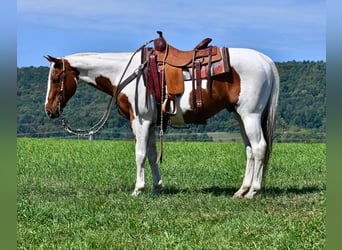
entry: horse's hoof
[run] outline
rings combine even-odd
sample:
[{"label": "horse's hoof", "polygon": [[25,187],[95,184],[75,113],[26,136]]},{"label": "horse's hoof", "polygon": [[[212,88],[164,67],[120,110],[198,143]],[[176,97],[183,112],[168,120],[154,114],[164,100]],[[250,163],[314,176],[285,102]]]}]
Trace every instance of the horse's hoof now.
[{"label": "horse's hoof", "polygon": [[241,195],[236,193],[231,197],[234,199],[243,199],[244,198],[243,195]]},{"label": "horse's hoof", "polygon": [[251,194],[247,194],[243,197],[246,199],[253,199],[254,197],[255,196]]},{"label": "horse's hoof", "polygon": [[152,192],[152,195],[155,195],[160,193],[161,191],[163,186],[162,181],[161,179],[158,183],[159,184],[154,185]]},{"label": "horse's hoof", "polygon": [[132,197],[136,197],[140,194],[141,194],[144,189],[135,189],[131,195]]},{"label": "horse's hoof", "polygon": [[137,197],[141,192],[141,191],[134,190],[132,194],[130,195],[133,197]]},{"label": "horse's hoof", "polygon": [[243,197],[247,199],[253,199],[258,193],[259,195],[259,191],[255,190],[251,190]]},{"label": "horse's hoof", "polygon": [[238,190],[238,191],[234,193],[233,198],[236,199],[243,199],[244,197],[244,193],[247,192],[243,189],[242,189]]}]

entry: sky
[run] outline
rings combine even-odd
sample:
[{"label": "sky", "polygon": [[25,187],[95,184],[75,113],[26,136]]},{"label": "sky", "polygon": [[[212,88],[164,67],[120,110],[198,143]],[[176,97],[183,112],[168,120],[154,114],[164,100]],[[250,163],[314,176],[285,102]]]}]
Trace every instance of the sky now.
[{"label": "sky", "polygon": [[275,62],[298,61],[307,60],[311,61],[326,60],[326,1],[318,0],[283,0],[279,1],[269,0],[216,0],[212,2],[207,0],[172,0],[168,1],[156,0],[95,0],[90,1],[82,0],[60,0],[56,1],[38,0],[17,0],[17,66],[48,66],[49,64],[42,56],[49,55],[60,57],[81,52],[124,52],[133,51],[147,41],[158,37],[156,31],[161,30],[169,44],[183,50],[190,50],[205,37],[212,37],[212,45],[231,47],[240,47],[256,49],[270,56]]}]

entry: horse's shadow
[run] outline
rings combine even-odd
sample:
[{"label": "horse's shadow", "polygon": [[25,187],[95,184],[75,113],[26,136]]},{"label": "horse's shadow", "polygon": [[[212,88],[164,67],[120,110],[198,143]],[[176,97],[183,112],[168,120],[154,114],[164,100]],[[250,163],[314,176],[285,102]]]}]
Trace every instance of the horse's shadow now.
[{"label": "horse's shadow", "polygon": [[[215,186],[199,188],[184,187],[184,188],[179,187],[175,186],[164,186],[161,190],[157,197],[169,196],[186,195],[209,195],[217,197],[232,197],[239,187],[227,186]],[[312,186],[282,188],[282,187],[265,187],[257,197],[270,198],[274,198],[283,196],[287,196],[313,194],[327,191],[325,187],[312,185]],[[125,193],[129,194],[132,189],[131,186],[126,186],[119,189],[109,189],[105,190],[90,189],[85,191],[88,193],[96,193],[96,195],[104,195],[106,196],[121,193]],[[73,197],[79,196],[77,190],[60,190],[58,191],[48,191],[56,196]],[[145,190],[146,194],[150,193],[149,190]]]},{"label": "horse's shadow", "polygon": [[236,187],[220,187],[216,186],[201,188],[183,188],[172,186],[166,186],[161,190],[161,194],[164,195],[174,195],[186,193],[194,193],[211,194],[217,196],[228,195],[232,195],[237,190]]},{"label": "horse's shadow", "polygon": [[264,195],[269,196],[289,195],[293,194],[294,195],[301,195],[317,193],[326,191],[326,187],[324,186],[311,185],[309,186],[297,187],[293,187],[283,188],[275,187],[265,188],[264,193]]},{"label": "horse's shadow", "polygon": [[[183,188],[172,186],[162,188],[161,195],[175,195],[185,193],[195,193],[210,194],[214,196],[233,196],[238,189],[238,187],[229,186],[227,187],[222,187],[216,186],[193,189],[187,188]],[[316,193],[326,191],[327,188],[314,185],[313,186],[295,187],[282,188],[278,187],[267,187],[262,190],[262,196],[270,197],[274,196],[285,195],[300,195]]]}]

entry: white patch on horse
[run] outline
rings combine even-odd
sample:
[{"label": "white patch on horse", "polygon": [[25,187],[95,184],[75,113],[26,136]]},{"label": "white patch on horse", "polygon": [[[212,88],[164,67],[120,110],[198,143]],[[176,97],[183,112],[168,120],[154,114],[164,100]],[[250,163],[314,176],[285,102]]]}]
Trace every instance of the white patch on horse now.
[{"label": "white patch on horse", "polygon": [[54,70],[54,63],[52,62],[50,66],[49,73],[48,81],[47,82],[47,89],[45,101],[45,106],[48,102],[49,92],[50,92],[51,80],[50,75],[52,74],[52,70]]}]

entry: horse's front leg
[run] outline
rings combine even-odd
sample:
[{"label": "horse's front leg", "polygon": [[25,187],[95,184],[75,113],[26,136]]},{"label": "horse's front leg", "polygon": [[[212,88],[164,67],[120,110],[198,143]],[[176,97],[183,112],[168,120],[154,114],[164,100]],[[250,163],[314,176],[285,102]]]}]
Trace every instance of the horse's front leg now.
[{"label": "horse's front leg", "polygon": [[152,173],[153,181],[153,187],[152,194],[155,194],[159,193],[162,187],[162,180],[159,171],[158,165],[156,161],[157,161],[156,139],[155,136],[155,126],[151,126],[150,129],[149,133],[148,150],[148,158]]},{"label": "horse's front leg", "polygon": [[145,163],[149,138],[149,131],[151,123],[152,122],[142,120],[142,119],[137,118],[132,121],[132,128],[133,132],[135,135],[136,144],[135,145],[135,151],[137,171],[135,188],[132,194],[132,196],[136,196],[138,195],[144,190],[145,186],[145,177],[144,175]]}]

